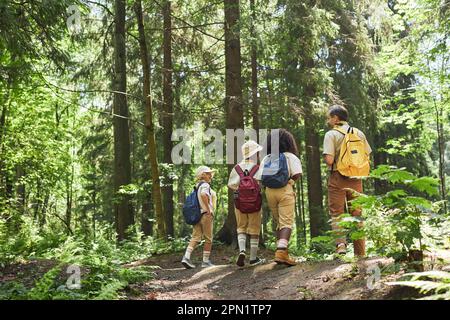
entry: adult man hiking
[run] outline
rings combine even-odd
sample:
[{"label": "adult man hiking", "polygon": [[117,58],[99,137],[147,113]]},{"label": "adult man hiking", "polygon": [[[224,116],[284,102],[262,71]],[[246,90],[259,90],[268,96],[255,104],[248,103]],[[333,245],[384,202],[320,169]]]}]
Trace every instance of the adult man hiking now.
[{"label": "adult man hiking", "polygon": [[[361,194],[363,190],[361,177],[367,176],[370,168],[369,160],[369,156],[372,151],[363,132],[350,126],[347,122],[348,118],[348,113],[347,109],[339,105],[332,105],[328,112],[327,123],[332,129],[325,134],[323,151],[324,159],[330,170],[330,174],[328,182],[328,199],[330,212],[332,223],[332,230],[342,237],[336,239],[336,253],[341,254],[345,254],[347,245],[345,237],[339,233],[340,228],[338,224],[340,215],[344,213],[347,206],[352,216],[361,217],[361,210],[353,210],[347,203],[356,197],[354,193],[347,189],[352,189]],[[365,256],[365,239],[358,239],[353,242],[355,256]],[[362,221],[359,226],[362,227]]]}]

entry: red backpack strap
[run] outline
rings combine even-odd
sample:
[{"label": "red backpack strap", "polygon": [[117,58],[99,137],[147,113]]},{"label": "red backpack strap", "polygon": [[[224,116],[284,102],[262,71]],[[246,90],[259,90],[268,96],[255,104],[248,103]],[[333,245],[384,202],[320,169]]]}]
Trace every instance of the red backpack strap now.
[{"label": "red backpack strap", "polygon": [[256,173],[259,169],[259,165],[255,164],[257,165],[254,165],[249,174],[249,176],[253,178]]},{"label": "red backpack strap", "polygon": [[236,165],[235,168],[236,171],[240,177],[241,178],[243,178],[245,175],[242,169],[239,165]]}]

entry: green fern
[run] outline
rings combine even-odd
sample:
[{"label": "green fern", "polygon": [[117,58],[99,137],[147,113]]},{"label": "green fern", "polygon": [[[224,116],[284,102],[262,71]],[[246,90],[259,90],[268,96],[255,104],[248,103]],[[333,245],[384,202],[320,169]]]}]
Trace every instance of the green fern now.
[{"label": "green fern", "polygon": [[405,274],[405,277],[412,277],[406,281],[401,281],[389,282],[386,284],[393,285],[397,285],[411,287],[419,290],[420,293],[429,295],[419,300],[450,300],[450,273],[442,271],[429,271],[425,272],[418,272]]},{"label": "green fern", "polygon": [[56,277],[60,274],[62,267],[61,265],[58,265],[49,270],[41,279],[37,281],[35,285],[28,293],[28,299],[35,300],[47,300],[52,299],[52,295],[53,289],[55,282]]},{"label": "green fern", "polygon": [[128,282],[118,280],[116,279],[112,279],[111,282],[107,283],[106,285],[102,286],[100,290],[95,297],[94,300],[114,300],[119,298],[119,293],[118,295],[119,290],[120,290],[126,287],[127,283]]}]

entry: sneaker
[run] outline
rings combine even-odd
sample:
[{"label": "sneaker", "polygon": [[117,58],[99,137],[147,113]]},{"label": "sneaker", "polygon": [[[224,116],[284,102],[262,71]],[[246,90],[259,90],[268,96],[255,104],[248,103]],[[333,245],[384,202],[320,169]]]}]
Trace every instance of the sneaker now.
[{"label": "sneaker", "polygon": [[257,259],[251,260],[250,261],[250,266],[254,266],[265,263],[266,261],[265,259],[261,259],[257,257],[255,258]]},{"label": "sneaker", "polygon": [[188,259],[184,256],[181,262],[187,270],[188,269],[192,269],[196,267],[190,260],[191,259]]},{"label": "sneaker", "polygon": [[242,267],[245,265],[245,259],[246,255],[244,251],[241,251],[239,254],[238,258],[236,262],[237,266]]},{"label": "sneaker", "polygon": [[346,245],[345,243],[339,243],[336,247],[336,253],[341,255],[345,255],[347,250]]},{"label": "sneaker", "polygon": [[202,264],[202,268],[206,268],[215,266],[209,259],[206,263],[205,260]]}]

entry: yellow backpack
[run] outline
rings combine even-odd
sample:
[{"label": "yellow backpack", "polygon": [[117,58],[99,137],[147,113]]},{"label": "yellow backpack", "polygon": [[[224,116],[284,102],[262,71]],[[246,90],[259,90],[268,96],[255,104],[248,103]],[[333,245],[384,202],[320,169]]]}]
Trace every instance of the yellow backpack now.
[{"label": "yellow backpack", "polygon": [[350,128],[346,131],[338,127],[333,128],[345,135],[342,143],[336,168],[342,175],[349,177],[365,177],[369,175],[370,167],[370,160],[366,150],[365,142],[359,137],[358,132],[356,128]]}]

